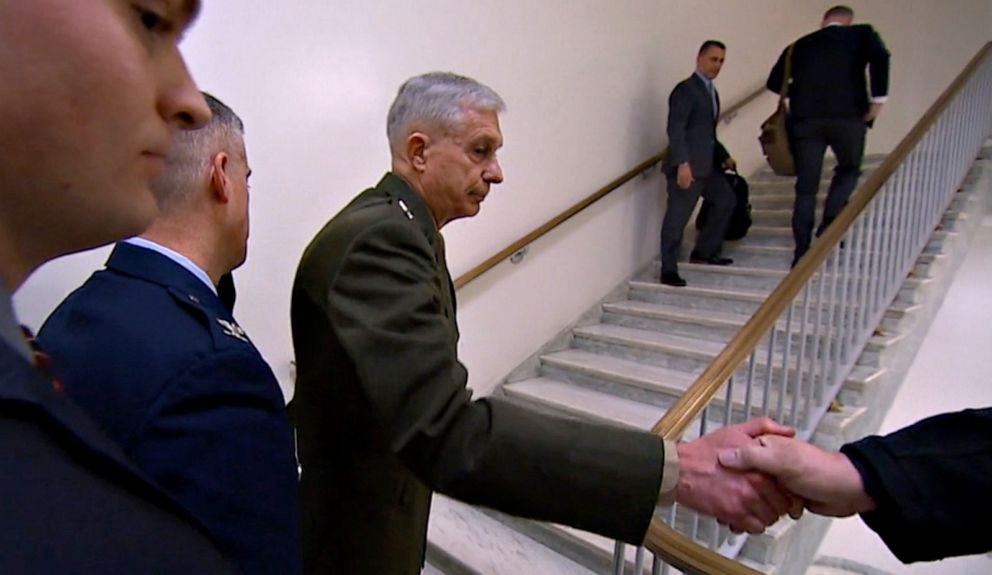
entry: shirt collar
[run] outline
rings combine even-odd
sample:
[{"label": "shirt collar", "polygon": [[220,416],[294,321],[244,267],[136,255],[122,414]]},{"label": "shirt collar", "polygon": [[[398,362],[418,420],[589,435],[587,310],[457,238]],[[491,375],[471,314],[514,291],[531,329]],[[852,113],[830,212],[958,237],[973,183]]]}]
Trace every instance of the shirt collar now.
[{"label": "shirt collar", "polygon": [[123,241],[126,243],[154,251],[170,259],[191,273],[207,286],[215,295],[217,292],[216,287],[211,280],[208,274],[187,257],[158,243],[139,237],[132,237]]},{"label": "shirt collar", "polygon": [[711,80],[703,74],[701,73],[697,70],[696,72],[695,70],[695,75],[701,79],[706,87],[708,88],[712,85],[712,80]]}]

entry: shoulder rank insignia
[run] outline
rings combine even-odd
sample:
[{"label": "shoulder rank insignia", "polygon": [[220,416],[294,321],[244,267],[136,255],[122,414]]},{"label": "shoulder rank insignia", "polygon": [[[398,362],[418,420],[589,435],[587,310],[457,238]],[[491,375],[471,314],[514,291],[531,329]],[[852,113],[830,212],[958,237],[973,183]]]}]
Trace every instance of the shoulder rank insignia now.
[{"label": "shoulder rank insignia", "polygon": [[246,333],[236,322],[224,320],[218,317],[217,321],[224,329],[224,334],[238,339],[246,343],[250,343]]},{"label": "shoulder rank insignia", "polygon": [[399,199],[397,203],[404,213],[409,220],[413,220],[414,216],[406,204],[402,199]]}]

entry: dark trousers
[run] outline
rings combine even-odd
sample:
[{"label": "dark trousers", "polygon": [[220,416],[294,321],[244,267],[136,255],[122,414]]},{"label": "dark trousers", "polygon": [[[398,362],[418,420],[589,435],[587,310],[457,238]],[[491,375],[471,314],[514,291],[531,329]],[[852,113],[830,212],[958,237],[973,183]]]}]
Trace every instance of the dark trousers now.
[{"label": "dark trousers", "polygon": [[710,176],[698,179],[687,189],[679,188],[674,174],[670,174],[667,179],[668,189],[667,205],[661,231],[661,273],[677,273],[677,266],[684,230],[700,195],[713,204],[709,212],[703,229],[699,230],[693,253],[703,257],[713,257],[719,254],[736,200],[733,193],[722,172],[713,172]]},{"label": "dark trousers", "polygon": [[817,232],[817,236],[833,221],[846,204],[857,183],[861,170],[866,134],[866,125],[862,118],[842,118],[838,119],[804,119],[792,124],[790,132],[797,176],[792,224],[795,243],[795,255],[796,261],[807,251],[811,243],[815,214],[816,193],[821,179],[824,155],[828,145],[836,157],[837,162],[825,202],[822,219]]}]

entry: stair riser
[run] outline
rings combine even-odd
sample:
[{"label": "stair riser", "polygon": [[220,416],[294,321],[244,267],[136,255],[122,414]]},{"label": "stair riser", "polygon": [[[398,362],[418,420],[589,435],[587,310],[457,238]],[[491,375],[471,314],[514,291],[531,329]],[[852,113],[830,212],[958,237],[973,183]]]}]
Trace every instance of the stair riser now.
[{"label": "stair riser", "polygon": [[602,341],[576,335],[573,346],[582,350],[621,358],[627,360],[642,362],[646,364],[689,373],[699,373],[709,362],[709,358],[705,357],[695,358],[672,351],[652,350],[615,343]]},{"label": "stair riser", "polygon": [[718,326],[678,319],[654,318],[623,313],[606,312],[602,319],[603,323],[653,331],[667,334],[687,336],[709,341],[728,342],[738,330],[740,326]]},{"label": "stair riser", "polygon": [[762,293],[770,293],[781,281],[782,277],[774,277],[734,274],[732,270],[733,266],[729,266],[718,271],[707,268],[702,269],[694,267],[682,266],[679,272],[689,284],[694,286],[718,289],[723,288]]},{"label": "stair riser", "polygon": [[[760,208],[755,208],[752,203],[752,219],[754,225],[774,227],[787,227],[791,228],[792,222],[792,211],[791,206],[784,207],[776,209]],[[815,212],[815,221],[820,222],[822,218],[822,210],[819,206]]]},{"label": "stair riser", "polygon": [[793,255],[791,248],[787,252],[781,253],[764,253],[749,251],[735,249],[732,242],[725,243],[722,251],[722,255],[733,258],[736,265],[744,267],[770,269],[781,271],[789,271]]},{"label": "stair riser", "polygon": [[[635,346],[583,337],[575,337],[575,347],[582,350],[639,362],[648,365],[684,372],[688,374],[698,374],[712,362],[713,357],[704,355],[694,356],[682,351],[676,350],[649,349]],[[767,347],[763,345],[756,352],[755,381],[764,382],[767,371],[764,365],[767,360]],[[826,353],[831,357],[835,357],[838,352],[835,345],[829,348],[822,344],[815,350],[820,358]],[[773,364],[780,364],[785,345],[780,339],[776,344],[776,352],[773,356]],[[739,380],[746,378],[749,368],[748,359],[735,372],[734,377]],[[777,365],[772,369],[774,383],[781,381],[783,370]],[[802,350],[806,358],[813,358],[814,346],[810,343]],[[790,356],[795,357],[800,351],[798,343],[791,343],[790,348]],[[796,379],[792,361],[789,368],[789,381],[794,383]],[[604,381],[601,377],[579,374],[609,384],[618,383],[615,381]],[[549,366],[543,365],[541,371],[550,377]],[[808,377],[804,375],[802,379],[804,385]],[[791,382],[787,389],[792,389]],[[800,339],[794,336],[793,341]],[[564,369],[557,366],[553,369]],[[875,359],[870,354],[868,358]]]},{"label": "stair riser", "polygon": [[[607,311],[602,318],[603,323],[668,334],[691,337],[707,341],[726,343],[739,331],[743,324],[729,324],[717,325],[689,319],[653,317],[631,313]],[[883,323],[883,327],[890,330],[898,329],[902,320],[902,316],[887,318],[888,323]],[[800,328],[797,315],[791,335],[794,346],[798,344],[800,337]],[[785,334],[784,325],[777,328],[776,333],[777,348],[781,349]],[[812,345],[814,339],[813,332],[806,333],[807,345]],[[820,328],[820,340],[825,334],[826,326]],[[822,322],[827,319],[826,314],[820,314]],[[815,313],[811,310],[809,320],[814,319]]]},{"label": "stair riser", "polygon": [[701,298],[693,294],[688,294],[683,290],[676,288],[668,290],[652,290],[632,288],[629,295],[631,300],[677,306],[687,310],[699,309],[730,312],[750,316],[758,309],[761,303],[730,298],[714,297],[707,297]]},{"label": "stair riser", "polygon": [[573,384],[623,398],[656,406],[661,410],[668,409],[673,405],[679,394],[678,390],[666,391],[660,386],[652,387],[615,378],[602,374],[595,374],[576,370],[561,366],[546,363],[541,365],[540,376],[568,382]]},{"label": "stair riser", "polygon": [[[781,281],[785,276],[784,274],[768,275],[755,275],[742,272],[738,273],[734,269],[753,268],[761,267],[744,264],[734,256],[735,264],[728,266],[712,266],[688,264],[684,260],[679,267],[679,273],[691,286],[718,289],[725,288],[734,291],[745,291],[769,294]],[[653,274],[644,281],[658,282],[660,277],[660,264],[653,266]],[[789,261],[785,262],[786,271],[791,261],[791,255]]]}]

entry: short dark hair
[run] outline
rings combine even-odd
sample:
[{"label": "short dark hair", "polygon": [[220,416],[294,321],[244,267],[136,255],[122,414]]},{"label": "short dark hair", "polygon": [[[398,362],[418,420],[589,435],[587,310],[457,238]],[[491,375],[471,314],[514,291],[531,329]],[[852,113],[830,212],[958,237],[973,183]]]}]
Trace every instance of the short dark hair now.
[{"label": "short dark hair", "polygon": [[853,18],[854,14],[853,9],[848,6],[844,5],[836,5],[827,10],[824,15],[824,19],[826,19],[837,16],[841,16],[846,17]]},{"label": "short dark hair", "polygon": [[231,154],[244,152],[244,125],[240,117],[228,106],[214,96],[206,92],[201,93],[211,112],[211,119],[203,126],[194,130],[179,130],[173,136],[172,145],[166,160],[166,170],[151,182],[151,188],[162,214],[171,214],[182,208],[186,202],[197,190],[197,182],[201,180],[205,171],[209,168],[213,155],[221,151]]},{"label": "short dark hair", "polygon": [[708,49],[712,47],[716,47],[726,51],[726,47],[724,43],[720,41],[711,39],[705,41],[701,46],[696,56],[702,56]]}]

